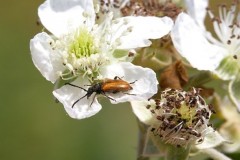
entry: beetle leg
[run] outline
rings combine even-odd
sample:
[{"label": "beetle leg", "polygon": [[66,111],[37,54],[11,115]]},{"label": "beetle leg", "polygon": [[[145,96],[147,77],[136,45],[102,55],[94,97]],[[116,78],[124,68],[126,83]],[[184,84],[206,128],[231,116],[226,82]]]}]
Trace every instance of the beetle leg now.
[{"label": "beetle leg", "polygon": [[79,88],[87,92],[87,90],[79,86],[71,84],[72,83],[65,83],[65,85],[68,85]]},{"label": "beetle leg", "polygon": [[104,93],[106,92],[102,92],[102,96],[103,95],[109,99],[115,101],[115,102],[117,101]]},{"label": "beetle leg", "polygon": [[136,96],[136,94],[126,93],[123,92],[123,94],[132,95]]},{"label": "beetle leg", "polygon": [[130,84],[134,84],[137,80],[134,81],[129,83]]},{"label": "beetle leg", "polygon": [[91,101],[90,107],[91,107],[97,94],[98,93],[96,93],[93,98],[92,103]]},{"label": "beetle leg", "polygon": [[123,76],[121,79],[119,76],[115,76],[114,79],[115,80],[120,79],[118,80],[122,80]]}]

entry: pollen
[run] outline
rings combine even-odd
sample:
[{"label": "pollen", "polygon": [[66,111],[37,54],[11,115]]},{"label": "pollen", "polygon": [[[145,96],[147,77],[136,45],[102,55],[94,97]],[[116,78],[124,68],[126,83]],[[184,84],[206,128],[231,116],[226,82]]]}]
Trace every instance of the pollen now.
[{"label": "pollen", "polygon": [[94,44],[94,37],[88,30],[84,28],[79,28],[74,35],[72,43],[70,45],[69,49],[69,53],[73,54],[77,57],[76,58],[90,57],[92,54],[96,54],[98,50],[95,43]]},{"label": "pollen", "polygon": [[97,32],[93,29],[89,29],[85,26],[83,26],[79,28],[62,37],[59,41],[55,43],[57,48],[61,51],[60,55],[62,56],[63,61],[63,65],[65,68],[64,72],[59,73],[60,77],[64,80],[71,80],[76,78],[80,76],[81,77],[86,77],[88,78],[90,82],[97,78],[97,77],[101,76],[99,72],[100,68],[105,65],[109,63],[109,59],[106,55],[105,57],[105,52],[103,52],[102,48],[107,48],[107,45],[105,45],[105,41],[100,41],[100,36],[95,33]]}]

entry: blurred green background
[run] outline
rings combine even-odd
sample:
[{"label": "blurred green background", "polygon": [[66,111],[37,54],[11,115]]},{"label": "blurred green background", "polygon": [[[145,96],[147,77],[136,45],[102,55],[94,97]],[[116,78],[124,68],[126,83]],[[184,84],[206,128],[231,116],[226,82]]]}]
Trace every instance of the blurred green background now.
[{"label": "blurred green background", "polygon": [[129,105],[111,105],[108,101],[103,103],[103,108],[96,116],[83,120],[79,120],[71,119],[66,113],[62,105],[55,103],[52,93],[53,86],[50,82],[46,81],[32,63],[29,47],[29,40],[36,34],[41,31],[42,27],[35,24],[38,19],[37,12],[38,7],[44,0],[9,0],[0,2],[0,88],[0,102],[1,106],[0,117],[0,160],[64,160],[68,159],[75,160],[92,160],[101,159],[128,160],[135,159],[136,155],[137,137],[137,123]]}]

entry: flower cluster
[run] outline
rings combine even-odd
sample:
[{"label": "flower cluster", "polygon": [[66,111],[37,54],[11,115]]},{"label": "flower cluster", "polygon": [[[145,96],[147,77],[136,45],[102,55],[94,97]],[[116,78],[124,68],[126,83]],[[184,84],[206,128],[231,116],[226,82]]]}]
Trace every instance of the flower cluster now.
[{"label": "flower cluster", "polygon": [[[218,132],[218,128],[229,140],[239,141],[237,134],[230,131],[239,132],[239,116],[234,122],[225,112],[233,113],[228,108],[240,110],[240,22],[239,3],[235,0],[229,8],[225,5],[219,5],[219,16],[216,16],[209,6],[208,0],[103,0],[46,0],[38,9],[38,14],[44,30],[33,37],[30,41],[30,49],[33,63],[43,76],[54,84],[53,94],[58,101],[62,103],[69,116],[76,119],[81,119],[91,117],[100,111],[102,107],[99,97],[105,97],[113,104],[130,101],[133,111],[139,120],[139,126],[146,126],[146,130],[141,130],[146,136],[143,143],[139,143],[139,148],[151,148],[150,140],[169,160],[174,151],[168,145],[175,147],[185,159],[194,152],[198,151],[216,159],[229,159],[213,148],[217,146],[224,152],[234,152],[240,149],[239,145],[225,144],[226,140]],[[209,32],[206,16],[210,19],[209,23],[213,25],[213,33]],[[145,154],[143,150],[138,155],[140,159],[153,153]],[[217,129],[213,129],[212,124],[217,126]],[[184,148],[183,152],[178,148]]]}]

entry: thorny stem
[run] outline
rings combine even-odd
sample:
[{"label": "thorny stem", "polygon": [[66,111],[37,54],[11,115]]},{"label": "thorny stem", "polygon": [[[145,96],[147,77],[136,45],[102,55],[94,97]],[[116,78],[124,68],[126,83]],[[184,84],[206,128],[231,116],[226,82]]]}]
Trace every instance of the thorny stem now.
[{"label": "thorny stem", "polygon": [[206,154],[210,157],[215,160],[231,160],[231,158],[227,157],[227,156],[220,152],[215,149],[212,148],[200,150],[202,153]]}]

